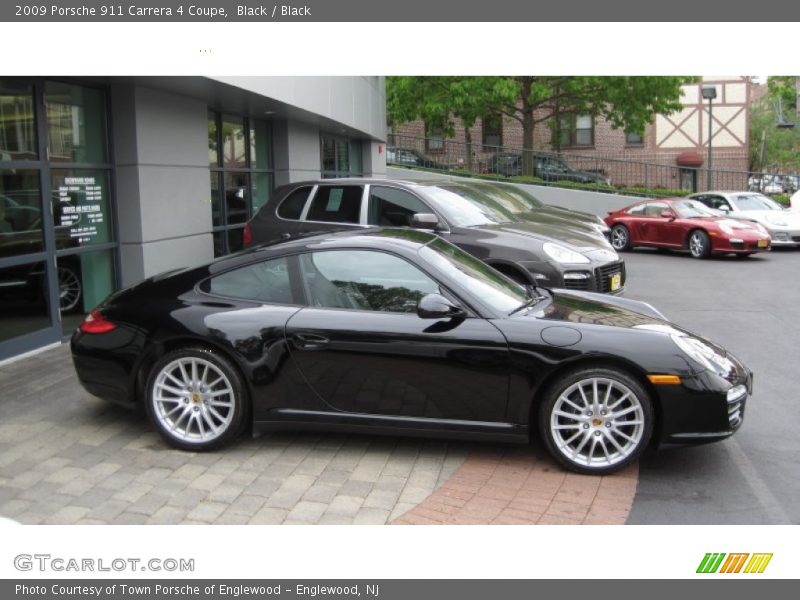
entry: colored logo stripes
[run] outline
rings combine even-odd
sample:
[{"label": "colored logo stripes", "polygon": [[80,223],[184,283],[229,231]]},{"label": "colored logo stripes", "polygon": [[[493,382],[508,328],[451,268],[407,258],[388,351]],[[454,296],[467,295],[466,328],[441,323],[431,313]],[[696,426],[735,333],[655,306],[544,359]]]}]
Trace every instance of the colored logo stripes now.
[{"label": "colored logo stripes", "polygon": [[696,571],[698,573],[724,573],[728,574],[735,573],[763,573],[770,561],[773,555],[772,553],[732,553],[728,554],[724,553],[706,553]]}]

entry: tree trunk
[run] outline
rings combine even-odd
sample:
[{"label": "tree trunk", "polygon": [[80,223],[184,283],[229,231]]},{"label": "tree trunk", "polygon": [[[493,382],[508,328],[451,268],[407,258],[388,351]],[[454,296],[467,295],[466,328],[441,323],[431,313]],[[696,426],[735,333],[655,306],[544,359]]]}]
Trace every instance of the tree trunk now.
[{"label": "tree trunk", "polygon": [[524,77],[521,83],[521,93],[523,120],[523,150],[522,173],[525,176],[535,176],[535,163],[533,155],[534,141],[534,123],[533,107],[530,101],[531,89],[533,82],[533,77]]},{"label": "tree trunk", "polygon": [[535,176],[535,163],[533,154],[534,142],[534,122],[533,113],[531,108],[526,108],[523,119],[523,167],[522,174],[525,176]]},{"label": "tree trunk", "polygon": [[472,142],[472,138],[470,128],[465,126],[464,128],[466,145],[466,166],[469,172],[473,172]]}]

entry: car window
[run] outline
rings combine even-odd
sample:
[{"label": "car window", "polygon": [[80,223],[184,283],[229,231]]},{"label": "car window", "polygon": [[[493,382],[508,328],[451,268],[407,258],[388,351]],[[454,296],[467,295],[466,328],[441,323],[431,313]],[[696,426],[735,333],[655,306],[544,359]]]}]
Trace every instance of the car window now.
[{"label": "car window", "polygon": [[782,208],[773,200],[765,196],[758,194],[745,195],[744,193],[739,195],[735,196],[735,201],[739,208],[739,210],[747,211],[752,210],[782,210]]},{"label": "car window", "polygon": [[278,216],[285,219],[298,220],[301,215],[309,194],[312,188],[308,186],[298,188],[289,194],[281,203],[277,212]]},{"label": "car window", "polygon": [[507,313],[517,308],[529,300],[524,288],[483,262],[453,245],[439,238],[419,249],[418,253],[422,259],[432,265],[494,310],[501,313]]},{"label": "car window", "polygon": [[646,205],[645,204],[641,204],[628,209],[627,214],[636,215],[642,215],[644,214]]},{"label": "car window", "polygon": [[680,217],[685,219],[701,217],[713,217],[717,214],[704,204],[692,199],[687,199],[671,203],[673,210],[677,212]]},{"label": "car window", "polygon": [[296,303],[291,288],[289,270],[286,257],[251,264],[229,271],[213,277],[206,281],[201,288],[205,292],[217,295],[267,303],[290,304]]},{"label": "car window", "polygon": [[328,222],[357,224],[359,220],[361,200],[363,191],[362,186],[346,185],[342,186],[320,186],[309,209],[306,220]]},{"label": "car window", "polygon": [[662,212],[668,209],[667,204],[662,202],[654,202],[647,204],[644,212],[645,216],[654,217],[660,217]]},{"label": "car window", "polygon": [[402,258],[381,252],[365,250],[332,250],[305,254],[300,257],[302,279],[309,305],[318,307],[406,313],[414,313],[420,299],[427,294],[440,292],[438,284],[417,268]]},{"label": "car window", "polygon": [[413,215],[419,213],[429,213],[434,212],[415,196],[406,191],[394,188],[378,186],[371,186],[369,195],[368,218],[368,223],[372,225],[405,227],[410,226]]}]

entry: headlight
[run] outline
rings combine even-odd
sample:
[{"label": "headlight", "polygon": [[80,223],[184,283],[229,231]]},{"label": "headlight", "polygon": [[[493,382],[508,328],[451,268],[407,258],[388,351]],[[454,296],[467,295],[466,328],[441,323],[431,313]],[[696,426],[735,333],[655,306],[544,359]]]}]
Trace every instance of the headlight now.
[{"label": "headlight", "polygon": [[543,249],[547,256],[559,263],[578,264],[585,264],[591,261],[585,256],[558,244],[547,242],[543,244]]},{"label": "headlight", "polygon": [[733,234],[734,229],[733,228],[729,223],[725,222],[722,222],[718,223],[719,226],[722,231],[728,234]]},{"label": "headlight", "polygon": [[602,234],[604,234],[610,231],[610,229],[603,220],[597,219],[599,220],[595,223],[593,225],[596,230]]},{"label": "headlight", "polygon": [[722,375],[729,373],[733,365],[729,359],[721,355],[711,347],[699,339],[689,336],[681,334],[670,334],[670,337],[677,346],[686,354],[695,361],[707,369]]}]

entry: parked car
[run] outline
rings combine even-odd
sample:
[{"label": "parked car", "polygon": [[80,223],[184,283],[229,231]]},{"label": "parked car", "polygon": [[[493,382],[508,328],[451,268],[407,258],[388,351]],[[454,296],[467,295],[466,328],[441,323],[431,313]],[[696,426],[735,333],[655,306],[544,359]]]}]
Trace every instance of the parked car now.
[{"label": "parked car", "polygon": [[689,198],[697,200],[712,208],[723,212],[731,217],[754,221],[765,227],[771,237],[773,246],[797,247],[800,243],[800,214],[786,209],[770,198],[762,194],[753,192],[724,192],[712,191],[690,195]]},{"label": "parked car", "polygon": [[724,349],[667,321],[654,307],[641,302],[589,293],[524,289],[492,268],[430,232],[376,228],[301,238],[228,256],[209,265],[162,275],[110,296],[85,319],[70,341],[78,380],[90,393],[131,407],[144,406],[155,428],[171,446],[192,451],[215,449],[233,441],[248,425],[257,431],[302,429],[527,443],[537,432],[559,464],[589,475],[612,472],[634,461],[650,442],[698,443],[724,439],[741,427],[746,401],[752,390],[752,372]]},{"label": "parked car", "polygon": [[404,166],[421,167],[442,170],[447,170],[450,168],[415,150],[390,146],[386,148],[386,160],[387,164]]},{"label": "parked car", "polygon": [[[601,183],[611,185],[611,179],[601,174],[576,170],[572,168],[559,158],[539,153],[533,153],[533,175],[545,181],[551,182],[560,181],[570,181],[582,183]],[[497,153],[487,162],[487,172],[496,173],[509,177],[523,175],[523,158],[521,153]]]},{"label": "parked car", "polygon": [[553,224],[574,229],[579,232],[585,232],[587,227],[596,231],[610,241],[610,230],[603,220],[594,214],[546,204],[540,201],[534,196],[518,186],[492,182],[475,181],[468,184],[470,188],[485,195],[500,205],[505,210],[542,224]]},{"label": "parked car", "polygon": [[288,185],[276,191],[268,202],[246,225],[244,237],[246,244],[289,238],[302,234],[340,229],[357,229],[372,226],[412,227],[436,231],[439,235],[506,274],[520,283],[603,292],[622,293],[625,280],[624,263],[602,235],[607,228],[599,217],[539,205],[525,211],[522,205],[511,209],[507,201],[518,188],[514,185],[486,182],[480,185],[451,181],[412,182],[370,179],[343,179],[302,182]]},{"label": "parked car", "polygon": [[713,253],[732,253],[744,258],[754,253],[770,250],[770,237],[766,229],[754,222],[734,219],[724,216],[696,200],[678,198],[674,199],[667,198],[637,203],[611,213],[604,219],[611,229],[611,244],[617,251],[626,251],[638,246],[682,250],[688,250],[694,258],[708,258]]}]

